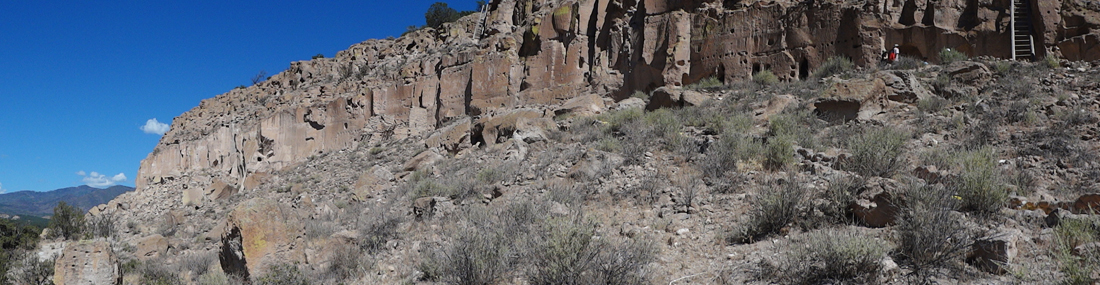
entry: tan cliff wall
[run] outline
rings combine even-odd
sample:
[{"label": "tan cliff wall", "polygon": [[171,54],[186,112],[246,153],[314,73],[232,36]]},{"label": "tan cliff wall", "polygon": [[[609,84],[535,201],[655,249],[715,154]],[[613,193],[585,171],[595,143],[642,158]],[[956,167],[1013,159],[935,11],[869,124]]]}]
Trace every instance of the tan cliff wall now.
[{"label": "tan cliff wall", "polygon": [[[771,70],[783,80],[804,78],[830,56],[843,55],[862,65],[876,64],[881,50],[895,43],[903,44],[903,52],[933,61],[940,48],[954,48],[973,56],[1009,57],[1007,0],[906,0],[770,2],[738,1],[581,0],[577,1],[492,0],[482,35],[474,35],[480,15],[472,15],[438,29],[423,29],[394,40],[371,40],[354,45],[332,58],[295,62],[285,71],[256,86],[235,90],[204,101],[197,107],[175,119],[169,133],[141,165],[137,181],[139,190],[153,182],[201,171],[240,185],[249,175],[281,169],[316,154],[348,148],[372,136],[405,137],[424,134],[462,117],[489,117],[502,110],[525,106],[554,105],[579,96],[593,94],[621,101],[636,90],[648,91],[662,86],[682,86],[712,76],[727,82],[748,78],[756,71]],[[1100,4],[1079,0],[1033,1],[1037,15],[1034,19],[1042,55],[1050,51],[1071,60],[1099,60]]]}]

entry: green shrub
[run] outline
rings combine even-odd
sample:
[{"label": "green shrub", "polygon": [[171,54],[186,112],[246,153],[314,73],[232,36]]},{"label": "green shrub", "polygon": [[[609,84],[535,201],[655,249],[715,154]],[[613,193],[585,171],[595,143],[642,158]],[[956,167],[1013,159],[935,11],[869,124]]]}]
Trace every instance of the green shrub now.
[{"label": "green shrub", "polygon": [[953,214],[959,206],[959,202],[949,191],[938,185],[928,185],[916,180],[910,180],[904,194],[904,199],[895,229],[897,252],[914,269],[914,273],[919,277],[932,273],[934,269],[943,267],[962,257],[972,244],[972,235],[963,223],[961,217]]},{"label": "green shrub", "polygon": [[25,250],[30,250],[35,248],[41,231],[37,227],[29,225],[21,225],[10,220],[6,219],[0,219],[0,249],[7,251],[20,249]]},{"label": "green shrub", "polygon": [[1042,62],[1045,67],[1053,69],[1054,68],[1061,68],[1060,61],[1054,54],[1050,53],[1049,53],[1043,58]]},{"label": "green shrub", "polygon": [[98,215],[89,217],[85,226],[86,231],[84,234],[86,238],[112,237],[116,235],[117,232],[115,228],[115,219],[113,215],[108,213],[102,213]]},{"label": "green shrub", "polygon": [[527,279],[530,284],[642,284],[646,281],[644,267],[653,260],[655,253],[652,245],[642,242],[636,242],[615,244],[596,238],[596,223],[580,214],[571,216],[555,217],[545,221],[541,235],[537,239],[531,261],[534,269],[527,273]]},{"label": "green shrub", "polygon": [[851,204],[856,201],[856,196],[864,185],[866,180],[858,177],[839,177],[831,180],[825,192],[822,193],[823,203],[817,205],[818,209],[834,223],[848,224],[854,221],[850,208]]},{"label": "green shrub", "polygon": [[957,156],[958,175],[953,184],[953,189],[961,199],[963,208],[985,214],[998,212],[1006,203],[1008,199],[1008,194],[1004,184],[1002,174],[997,165],[995,149],[987,146],[979,149],[961,153]]},{"label": "green shrub", "polygon": [[337,245],[332,253],[332,257],[327,270],[327,274],[333,277],[338,281],[348,280],[354,278],[364,271],[362,264],[363,252],[360,247],[348,244]]},{"label": "green shrub", "polygon": [[450,284],[493,284],[512,281],[516,277],[523,277],[531,284],[643,284],[647,282],[645,267],[652,261],[655,254],[654,247],[647,242],[616,242],[605,236],[597,239],[595,221],[581,214],[572,214],[548,218],[549,205],[542,200],[511,203],[504,207],[488,208],[480,205],[469,208],[458,216],[457,226],[446,235],[453,238],[441,248],[425,252],[423,261],[418,267],[428,281],[440,281]]},{"label": "green shrub", "polygon": [[1100,252],[1095,251],[1095,247],[1081,247],[1085,252],[1075,251],[1082,245],[1100,241],[1100,221],[1094,217],[1087,219],[1063,219],[1055,229],[1054,248],[1052,254],[1059,263],[1063,278],[1062,284],[1093,284],[1097,281],[1090,276],[1100,267]]},{"label": "green shrub", "polygon": [[755,206],[749,213],[746,220],[731,232],[728,241],[734,243],[752,243],[768,235],[776,233],[795,220],[799,213],[805,191],[792,177],[782,185],[775,187],[779,189],[764,190],[752,199]]},{"label": "green shrub", "polygon": [[267,273],[256,280],[257,284],[262,285],[306,285],[311,284],[305,275],[301,273],[296,265],[284,263],[269,266],[267,269]]},{"label": "green shrub", "polygon": [[40,260],[37,254],[28,254],[22,259],[20,271],[15,276],[15,284],[53,284],[53,280],[55,267],[54,265],[56,257],[44,260]]},{"label": "green shrub", "polygon": [[878,239],[850,231],[835,229],[825,229],[809,233],[796,239],[785,256],[782,273],[785,278],[799,284],[823,284],[874,283],[882,269],[882,260],[886,252],[886,245]]},{"label": "green shrub", "polygon": [[630,96],[633,98],[638,98],[647,101],[649,100],[650,96],[649,94],[641,90],[637,90]]},{"label": "green shrub", "polygon": [[735,132],[724,132],[719,139],[711,144],[706,151],[706,155],[699,161],[704,177],[715,179],[724,178],[727,172],[736,171],[736,162],[743,160],[748,160],[756,157],[763,152],[764,146],[755,140],[750,136]]},{"label": "green shrub", "polygon": [[927,98],[922,99],[917,102],[917,108],[922,112],[928,114],[934,114],[939,112],[943,110],[948,106],[950,102],[946,99],[936,96],[931,96]]},{"label": "green shrub", "polygon": [[555,217],[548,220],[544,239],[539,241],[535,252],[534,265],[534,271],[528,277],[528,281],[532,284],[581,284],[582,273],[594,263],[596,256],[595,239],[596,224],[592,221],[586,220],[580,215],[569,217]]},{"label": "green shrub", "polygon": [[[453,237],[452,241],[441,249],[427,252],[423,262],[418,266],[428,280],[441,281],[451,284],[492,284],[501,280],[509,272],[517,268],[514,264],[519,261],[519,253],[514,243],[524,240],[530,224],[536,222],[527,220],[508,222],[513,216],[503,214],[505,210],[497,210],[479,206],[465,210],[459,218],[466,221],[466,225],[452,231],[448,235]],[[540,211],[530,219],[541,220],[546,212]],[[519,207],[514,204],[505,208]]]},{"label": "green shrub", "polygon": [[323,59],[326,57],[323,54],[319,53],[311,57],[311,59]]},{"label": "green shrub", "polygon": [[970,58],[964,53],[954,49],[946,48],[939,52],[940,63],[944,65],[959,61],[964,61]]},{"label": "green shrub", "polygon": [[83,211],[62,201],[54,208],[53,213],[48,226],[52,237],[63,237],[68,240],[79,239],[82,235],[85,227]]},{"label": "green shrub", "polygon": [[172,268],[162,257],[161,259],[150,260],[139,265],[137,269],[141,277],[141,284],[160,285],[178,285],[185,284],[184,280],[181,279],[176,268]]},{"label": "green shrub", "polygon": [[792,140],[789,136],[776,136],[768,139],[766,144],[763,164],[765,168],[772,170],[780,170],[795,163],[794,152]]},{"label": "green shrub", "polygon": [[1013,67],[1013,63],[1009,61],[1001,60],[997,60],[990,64],[994,72],[1002,76],[1007,74]]},{"label": "green shrub", "polygon": [[923,61],[919,59],[913,57],[905,56],[900,56],[897,61],[890,65],[890,69],[899,70],[909,70],[916,69],[924,65]]},{"label": "green shrub", "polygon": [[360,238],[357,242],[360,248],[365,252],[371,254],[375,254],[384,249],[385,243],[398,237],[397,228],[403,220],[401,216],[386,214],[390,207],[385,207],[378,205],[370,206],[369,214],[362,217],[358,211],[354,211],[357,219],[355,222],[359,232]]},{"label": "green shrub", "polygon": [[818,148],[818,143],[813,130],[819,128],[819,120],[809,110],[793,111],[789,109],[783,113],[773,116],[769,119],[767,135],[773,137],[788,137],[796,144],[805,148]]},{"label": "green shrub", "polygon": [[829,58],[813,72],[813,77],[818,79],[828,77],[836,74],[840,74],[852,70],[854,66],[853,60],[843,56],[834,56]]},{"label": "green shrub", "polygon": [[599,140],[596,144],[595,148],[598,150],[608,152],[620,152],[623,148],[619,140],[615,138],[611,137],[607,137]]},{"label": "green shrub", "polygon": [[909,137],[908,132],[900,131],[893,127],[881,127],[872,129],[850,137],[847,142],[847,148],[852,155],[842,162],[842,168],[852,171],[864,176],[871,176],[890,177],[899,169],[905,165],[902,155],[902,148]]},{"label": "green shrub", "polygon": [[445,23],[454,22],[466,15],[474,13],[474,11],[465,11],[461,12],[449,7],[447,3],[443,2],[436,2],[430,6],[425,15],[426,26],[431,28],[438,29]]},{"label": "green shrub", "polygon": [[685,89],[694,90],[715,88],[724,86],[724,84],[721,80],[716,77],[708,77],[686,86],[685,85]]},{"label": "green shrub", "polygon": [[762,85],[771,85],[779,82],[778,78],[772,71],[768,70],[763,70],[753,74],[752,79],[755,83]]}]

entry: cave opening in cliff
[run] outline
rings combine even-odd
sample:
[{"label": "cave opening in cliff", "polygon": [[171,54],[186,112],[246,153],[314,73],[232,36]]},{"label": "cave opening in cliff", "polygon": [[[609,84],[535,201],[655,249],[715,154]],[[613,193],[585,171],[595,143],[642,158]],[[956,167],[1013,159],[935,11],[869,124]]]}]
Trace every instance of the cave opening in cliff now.
[{"label": "cave opening in cliff", "polygon": [[809,76],[809,64],[808,59],[804,58],[803,58],[799,65],[798,71],[799,69],[798,77],[800,80],[804,80],[808,78]]},{"label": "cave opening in cliff", "polygon": [[723,8],[727,9],[731,9],[731,10],[740,8],[741,6],[741,0],[724,0],[723,3]]}]

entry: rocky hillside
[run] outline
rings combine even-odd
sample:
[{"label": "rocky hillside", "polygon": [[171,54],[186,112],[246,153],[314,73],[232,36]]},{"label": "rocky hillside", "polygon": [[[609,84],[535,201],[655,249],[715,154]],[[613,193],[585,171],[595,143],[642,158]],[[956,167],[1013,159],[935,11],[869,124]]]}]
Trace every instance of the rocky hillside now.
[{"label": "rocky hillside", "polygon": [[[179,118],[139,169],[138,188],[88,212],[115,226],[111,238],[68,243],[57,261],[54,283],[67,284],[79,279],[138,284],[161,280],[188,284],[299,279],[324,284],[426,283],[507,284],[767,283],[880,282],[1036,283],[1095,280],[1097,226],[1088,209],[1098,206],[1096,147],[1100,71],[1087,61],[1097,61],[1100,7],[1089,1],[1039,1],[1031,7],[1039,64],[999,60],[1009,56],[1008,1],[564,1],[490,0],[488,12],[471,15],[437,29],[425,28],[393,40],[372,40],[351,46],[334,58],[297,62],[267,81],[208,99]],[[894,64],[878,63],[880,51],[897,42],[908,57]]]}]

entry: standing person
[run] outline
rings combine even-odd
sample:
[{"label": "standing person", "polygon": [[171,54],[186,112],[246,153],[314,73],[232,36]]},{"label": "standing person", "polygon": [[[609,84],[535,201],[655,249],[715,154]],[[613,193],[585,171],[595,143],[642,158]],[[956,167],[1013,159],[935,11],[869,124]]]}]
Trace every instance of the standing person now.
[{"label": "standing person", "polygon": [[896,62],[899,56],[900,56],[900,52],[899,45],[895,44],[888,56],[888,58],[891,63]]}]

